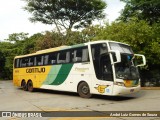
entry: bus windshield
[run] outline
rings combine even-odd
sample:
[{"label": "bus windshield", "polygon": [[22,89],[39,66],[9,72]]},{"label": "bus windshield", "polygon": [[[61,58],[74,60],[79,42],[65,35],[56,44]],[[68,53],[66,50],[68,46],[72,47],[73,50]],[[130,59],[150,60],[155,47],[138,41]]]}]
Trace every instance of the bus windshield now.
[{"label": "bus windshield", "polygon": [[137,67],[134,66],[133,61],[133,55],[125,54],[121,54],[121,61],[120,63],[116,63],[115,66],[115,68],[116,78],[120,79],[129,80],[137,80],[139,79],[139,75]]},{"label": "bus windshield", "polygon": [[120,63],[116,63],[115,66],[115,71],[116,77],[117,79],[130,80],[138,80],[139,78],[139,74],[138,69],[134,64],[133,59],[134,61],[133,57],[134,55],[132,50],[130,46],[123,44],[118,43],[114,43],[110,42],[110,49],[112,50],[116,50],[120,51],[121,55],[121,61]]}]

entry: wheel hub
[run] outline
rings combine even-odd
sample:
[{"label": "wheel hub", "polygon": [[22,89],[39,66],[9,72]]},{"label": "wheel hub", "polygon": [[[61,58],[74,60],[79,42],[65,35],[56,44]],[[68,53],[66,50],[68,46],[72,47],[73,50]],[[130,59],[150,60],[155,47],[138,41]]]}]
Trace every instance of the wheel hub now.
[{"label": "wheel hub", "polygon": [[83,86],[82,88],[82,92],[85,94],[89,93],[88,92],[88,87],[87,86]]}]

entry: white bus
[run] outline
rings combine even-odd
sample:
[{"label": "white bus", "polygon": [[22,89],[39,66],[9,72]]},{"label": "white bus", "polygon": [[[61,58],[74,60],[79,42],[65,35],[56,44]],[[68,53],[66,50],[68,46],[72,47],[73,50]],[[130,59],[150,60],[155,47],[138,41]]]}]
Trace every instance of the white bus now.
[{"label": "white bus", "polygon": [[[146,62],[144,55],[134,54],[130,46],[126,44],[118,42],[106,40],[95,41],[76,45],[70,46],[63,46],[44,50],[38,51],[36,53],[25,55],[15,57],[14,62],[13,78],[13,82],[15,86],[23,87],[24,90],[32,91],[36,88],[48,89],[52,90],[63,91],[76,92],[82,97],[89,98],[92,94],[109,95],[114,96],[133,93],[140,90],[140,79],[138,70],[137,66],[145,66]],[[141,60],[141,64],[136,63],[137,56]]]}]

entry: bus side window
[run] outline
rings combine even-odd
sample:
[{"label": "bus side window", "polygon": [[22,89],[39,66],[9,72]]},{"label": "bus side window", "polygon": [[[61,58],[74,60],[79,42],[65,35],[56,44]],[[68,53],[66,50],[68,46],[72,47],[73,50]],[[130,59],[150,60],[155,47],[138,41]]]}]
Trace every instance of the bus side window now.
[{"label": "bus side window", "polygon": [[28,63],[28,58],[22,58],[21,68],[22,67],[27,67]]},{"label": "bus side window", "polygon": [[20,69],[22,66],[22,59],[21,57],[19,64]]},{"label": "bus side window", "polygon": [[66,54],[66,63],[70,63],[70,51],[67,51]]},{"label": "bus side window", "polygon": [[[66,51],[62,51],[58,53],[57,58],[57,63],[61,63],[60,64],[62,63],[66,63],[70,61],[68,60],[67,62],[67,52]],[[70,55],[69,54],[69,56],[70,56]]]},{"label": "bus side window", "polygon": [[42,66],[43,65],[44,57],[45,56],[39,55],[35,57],[35,61],[34,65],[37,66]]},{"label": "bus side window", "polygon": [[49,55],[45,55],[44,58],[44,65],[48,65],[49,57]]},{"label": "bus side window", "polygon": [[88,48],[83,48],[82,51],[82,62],[85,62],[89,61],[89,55]]},{"label": "bus side window", "polygon": [[26,66],[25,63],[25,59],[23,57],[22,60],[21,67],[25,67]]},{"label": "bus side window", "polygon": [[34,65],[34,57],[30,57],[28,63],[28,65],[29,67]]},{"label": "bus side window", "polygon": [[75,62],[81,62],[82,60],[82,49],[78,48],[79,49],[75,49],[72,54],[73,54],[73,56],[72,61]]},{"label": "bus side window", "polygon": [[85,62],[89,61],[89,57],[88,48],[86,47],[83,47],[75,49],[72,53],[72,62]]},{"label": "bus side window", "polygon": [[49,65],[51,65],[56,64],[57,58],[57,53],[50,53],[49,56]]},{"label": "bus side window", "polygon": [[19,63],[20,59],[15,59],[15,63],[14,66],[15,68],[19,68],[20,66],[19,67],[20,64]]}]

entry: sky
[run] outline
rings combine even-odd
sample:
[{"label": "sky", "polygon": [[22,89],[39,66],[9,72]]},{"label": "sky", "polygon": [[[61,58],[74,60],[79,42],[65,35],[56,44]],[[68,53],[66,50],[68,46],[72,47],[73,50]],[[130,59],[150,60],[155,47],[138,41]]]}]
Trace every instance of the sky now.
[{"label": "sky", "polygon": [[[0,41],[4,41],[3,40],[8,38],[9,34],[25,32],[23,33],[29,33],[29,35],[32,35],[39,32],[43,32],[47,30],[53,30],[55,26],[53,25],[46,25],[39,22],[35,23],[31,23],[29,20],[29,19],[31,16],[31,14],[26,11],[24,11],[23,7],[24,7],[26,3],[22,0],[1,0],[0,9]],[[121,0],[105,0],[107,3],[107,7],[104,11],[104,12],[106,15],[106,21],[108,20],[110,23],[114,21],[120,15],[120,11],[124,8],[125,4],[125,3],[119,1]]]}]

